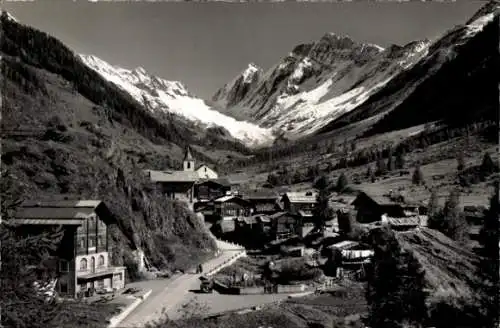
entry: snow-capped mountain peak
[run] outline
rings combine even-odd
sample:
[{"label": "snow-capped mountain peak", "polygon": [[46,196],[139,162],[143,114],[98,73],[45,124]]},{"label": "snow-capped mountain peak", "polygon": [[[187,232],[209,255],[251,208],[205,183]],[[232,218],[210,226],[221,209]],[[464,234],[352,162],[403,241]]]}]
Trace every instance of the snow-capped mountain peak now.
[{"label": "snow-capped mountain peak", "polygon": [[[267,72],[250,88],[242,88],[238,78],[227,84],[214,97],[224,108],[220,110],[236,117],[248,117],[263,126],[288,131],[288,139],[310,133],[320,128],[331,120],[355,108],[367,99],[372,94],[381,88],[399,72],[409,68],[419,60],[426,53],[429,43],[426,39],[403,46],[392,46],[386,49],[375,44],[355,41],[347,35],[329,32],[324,34],[317,42],[299,44],[285,57]],[[234,90],[238,91],[236,98]]]},{"label": "snow-capped mountain peak", "polygon": [[18,22],[18,20],[11,14],[7,11],[3,10],[2,11],[2,15],[5,15],[7,19],[15,22]]},{"label": "snow-capped mountain peak", "polygon": [[255,75],[257,73],[262,70],[259,67],[253,63],[249,63],[247,68],[242,72],[243,79],[243,83],[251,83],[253,78]]},{"label": "snow-capped mountain peak", "polygon": [[252,123],[237,120],[214,110],[201,99],[193,96],[183,84],[177,81],[169,81],[150,74],[142,67],[138,67],[132,70],[111,65],[98,57],[91,55],[80,55],[81,60],[87,65],[109,81],[115,84],[128,93],[153,113],[158,115],[169,113],[177,115],[204,127],[223,127],[235,138],[240,140],[250,146],[263,145],[272,142],[273,136],[271,129],[262,128]]}]

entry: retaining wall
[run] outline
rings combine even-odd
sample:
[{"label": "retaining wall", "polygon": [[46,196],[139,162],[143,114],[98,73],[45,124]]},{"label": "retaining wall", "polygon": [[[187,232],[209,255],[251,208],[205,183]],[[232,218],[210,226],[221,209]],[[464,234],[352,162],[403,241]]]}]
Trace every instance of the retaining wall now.
[{"label": "retaining wall", "polygon": [[223,268],[232,264],[240,258],[246,256],[246,252],[247,251],[243,250],[231,257],[227,260],[224,262],[213,268],[206,273],[206,276],[210,276],[213,275],[219,271]]},{"label": "retaining wall", "polygon": [[137,297],[135,301],[128,306],[120,313],[116,315],[109,319],[109,321],[108,328],[112,328],[116,327],[141,303],[151,294],[152,290],[148,290],[147,292]]}]

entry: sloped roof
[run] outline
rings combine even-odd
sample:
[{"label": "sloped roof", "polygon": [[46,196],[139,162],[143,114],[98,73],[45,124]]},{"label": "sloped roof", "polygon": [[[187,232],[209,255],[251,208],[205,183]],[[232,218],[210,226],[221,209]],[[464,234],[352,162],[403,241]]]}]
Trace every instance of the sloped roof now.
[{"label": "sloped roof", "polygon": [[21,207],[41,207],[64,208],[70,208],[68,207],[77,208],[86,207],[91,208],[95,208],[103,202],[100,200],[54,200],[50,201],[44,200],[25,200],[21,205]]},{"label": "sloped roof", "polygon": [[347,240],[328,246],[328,248],[335,248],[343,250],[346,250],[355,247],[359,245],[359,242]]},{"label": "sloped roof", "polygon": [[199,177],[197,173],[193,171],[156,171],[150,170],[149,173],[151,181],[156,182],[195,182],[199,180]]},{"label": "sloped roof", "polygon": [[190,146],[186,147],[185,155],[184,157],[184,161],[193,161],[194,159],[191,153],[190,147],[188,147]]},{"label": "sloped roof", "polygon": [[287,197],[291,203],[316,203],[317,201],[317,197],[318,193],[314,191],[307,191],[305,192],[289,192],[285,193],[284,197]]},{"label": "sloped roof", "polygon": [[[16,212],[12,221],[13,223],[38,225],[41,224],[50,224],[79,225],[88,217],[97,212],[99,207],[99,212],[104,211],[109,214],[109,211],[101,200],[63,200],[47,201],[29,200],[24,202],[23,202]],[[107,216],[102,218],[107,220],[108,214]]]},{"label": "sloped roof", "polygon": [[423,226],[427,226],[428,217],[425,215],[422,215],[418,216],[409,217],[401,218],[396,218],[388,217],[387,220],[390,225],[395,226],[416,226],[420,225]]},{"label": "sloped roof", "polygon": [[249,202],[245,200],[240,197],[233,195],[227,195],[214,200],[215,203],[221,203],[229,201],[234,199],[240,202],[245,202],[243,203],[249,204]]}]

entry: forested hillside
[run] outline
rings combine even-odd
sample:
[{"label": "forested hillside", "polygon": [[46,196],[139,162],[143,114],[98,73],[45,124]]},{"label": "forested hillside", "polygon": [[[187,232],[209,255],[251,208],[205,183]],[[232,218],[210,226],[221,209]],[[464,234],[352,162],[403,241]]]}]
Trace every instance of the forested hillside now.
[{"label": "forested hillside", "polygon": [[[143,176],[141,170],[145,168],[175,168],[181,160],[183,147],[189,143],[204,145],[211,144],[215,150],[218,141],[214,134],[202,137],[203,131],[195,131],[186,123],[172,116],[157,120],[126,94],[82,64],[72,51],[56,39],[35,29],[19,24],[3,15],[1,20],[2,34],[1,42],[3,99],[2,124],[3,139],[2,168],[22,199],[67,197],[101,199],[107,203],[119,221],[113,233],[113,261],[118,264],[125,263],[129,268],[133,267],[131,251],[140,246],[155,266],[163,268],[184,268],[210,254],[214,247],[213,240],[206,234],[202,225],[183,205],[165,200]],[[221,141],[219,147],[238,147]],[[195,156],[204,160],[202,152],[197,152]]]}]

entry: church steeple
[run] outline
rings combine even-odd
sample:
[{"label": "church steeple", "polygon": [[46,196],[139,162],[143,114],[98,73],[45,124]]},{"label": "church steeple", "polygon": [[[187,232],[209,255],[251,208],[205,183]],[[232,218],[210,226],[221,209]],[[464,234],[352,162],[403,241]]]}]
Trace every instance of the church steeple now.
[{"label": "church steeple", "polygon": [[195,161],[191,153],[189,145],[188,147],[187,145],[183,163],[183,170],[186,171],[194,171],[195,169]]}]

